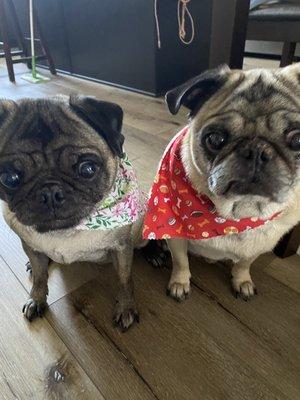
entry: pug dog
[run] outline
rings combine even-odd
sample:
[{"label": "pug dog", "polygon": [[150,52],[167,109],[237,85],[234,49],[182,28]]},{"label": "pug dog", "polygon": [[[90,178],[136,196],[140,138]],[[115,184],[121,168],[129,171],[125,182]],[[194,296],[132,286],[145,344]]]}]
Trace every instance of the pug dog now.
[{"label": "pug dog", "polygon": [[[22,99],[16,102],[7,100],[0,101],[0,196],[5,220],[21,239],[23,248],[29,259],[33,283],[29,300],[24,304],[23,312],[29,321],[44,313],[48,291],[48,265],[51,260],[64,264],[80,261],[102,262],[112,261],[118,275],[119,287],[113,321],[123,330],[128,329],[139,317],[134,298],[131,272],[133,253],[142,219],[142,208],[140,194],[128,160],[124,159],[122,127],[123,111],[117,104],[101,101],[91,97],[75,96],[58,96],[47,99]],[[110,210],[116,210],[115,215],[110,216]]]},{"label": "pug dog", "polygon": [[[179,301],[185,300],[190,291],[190,274],[188,252],[214,261],[229,260],[232,265],[232,286],[237,296],[247,300],[257,292],[250,274],[250,266],[259,255],[272,250],[283,235],[294,227],[300,221],[300,63],[285,68],[272,70],[258,69],[248,71],[230,70],[226,65],[201,74],[167,93],[166,102],[171,113],[176,114],[182,105],[189,109],[189,125],[172,142],[167,149],[154,184],[145,221],[144,236],[149,239],[166,239],[172,257],[173,267],[167,294]],[[195,201],[201,207],[208,207],[203,212],[192,207]],[[180,176],[180,164],[183,171],[182,180],[177,182],[176,175]],[[153,225],[155,214],[159,215],[159,224]],[[165,227],[161,218],[169,214]],[[172,209],[164,206],[173,202]],[[193,215],[199,224],[193,224]],[[162,191],[164,197],[159,204]],[[176,186],[181,185],[181,189],[177,191]],[[177,198],[172,199],[176,190]],[[188,196],[193,192],[192,201]],[[190,224],[184,223],[189,218]],[[170,179],[170,168],[173,174]]]}]

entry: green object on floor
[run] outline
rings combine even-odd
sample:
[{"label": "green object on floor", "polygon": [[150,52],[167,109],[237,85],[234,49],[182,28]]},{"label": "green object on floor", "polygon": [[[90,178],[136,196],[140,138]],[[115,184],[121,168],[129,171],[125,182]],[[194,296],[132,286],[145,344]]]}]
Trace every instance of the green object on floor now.
[{"label": "green object on floor", "polygon": [[31,83],[42,83],[50,81],[50,78],[46,77],[43,76],[36,72],[35,74],[31,73],[25,74],[21,76],[22,79],[27,81]]},{"label": "green object on floor", "polygon": [[34,28],[33,7],[33,0],[29,0],[29,5],[30,25],[30,29],[31,51],[31,73],[25,74],[21,76],[22,79],[27,81],[31,83],[42,83],[50,81],[50,78],[46,77],[43,76],[38,73],[37,72],[36,68],[35,47]]}]

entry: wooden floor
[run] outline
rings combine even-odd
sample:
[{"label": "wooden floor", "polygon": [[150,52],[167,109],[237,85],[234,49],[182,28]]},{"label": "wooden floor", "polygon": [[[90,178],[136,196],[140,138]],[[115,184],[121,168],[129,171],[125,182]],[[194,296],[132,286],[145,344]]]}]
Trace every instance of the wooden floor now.
[{"label": "wooden floor", "polygon": [[[51,265],[49,284],[49,308],[45,317],[30,324],[22,317],[21,308],[28,295],[31,282],[25,270],[26,257],[21,249],[19,240],[0,219],[0,400],[21,399],[86,399],[141,400],[145,399],[216,400],[271,400],[300,399],[300,257],[296,255],[284,260],[277,259],[271,254],[264,255],[255,264],[252,273],[260,294],[249,302],[235,299],[230,293],[229,272],[224,266],[208,264],[201,260],[192,259],[192,296],[182,305],[164,296],[169,274],[168,269],[154,270],[137,254],[134,264],[134,281],[141,320],[139,324],[123,334],[113,327],[111,320],[115,292],[113,271],[109,265],[79,264],[68,266]],[[103,99],[117,102],[124,108],[126,148],[138,171],[143,187],[147,190],[153,177],[157,163],[168,140],[186,121],[184,112],[175,117],[169,115],[161,99],[156,99],[65,76],[59,76],[47,84],[33,85],[21,80],[20,73],[24,71],[22,66],[17,66],[17,85],[9,84],[4,66],[0,64],[0,96],[14,99],[25,96],[32,97],[74,92],[93,95]],[[246,66],[258,64],[250,59]]]}]

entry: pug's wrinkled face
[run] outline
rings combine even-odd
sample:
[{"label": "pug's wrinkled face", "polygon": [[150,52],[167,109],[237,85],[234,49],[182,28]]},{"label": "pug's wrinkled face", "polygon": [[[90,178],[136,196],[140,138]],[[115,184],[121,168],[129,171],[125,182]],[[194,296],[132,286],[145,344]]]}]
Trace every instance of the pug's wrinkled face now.
[{"label": "pug's wrinkled face", "polygon": [[250,217],[266,217],[275,212],[279,211],[299,192],[300,178],[300,64],[286,68],[275,70],[232,71],[226,66],[204,74],[187,83],[188,87],[175,89],[166,96],[170,109],[174,114],[182,103],[191,109],[191,119],[188,142],[184,159],[188,173],[195,187],[205,192],[211,197],[220,213],[227,217],[235,218]]},{"label": "pug's wrinkled face", "polygon": [[0,198],[8,203],[9,208],[22,224],[32,226],[40,232],[72,227],[89,214],[95,205],[108,194],[114,182],[117,165],[117,158],[122,156],[123,137],[121,133],[123,111],[117,105],[99,101],[93,98],[75,96],[70,98],[61,96],[56,98],[31,100],[24,99],[17,102],[5,101],[0,102]]}]

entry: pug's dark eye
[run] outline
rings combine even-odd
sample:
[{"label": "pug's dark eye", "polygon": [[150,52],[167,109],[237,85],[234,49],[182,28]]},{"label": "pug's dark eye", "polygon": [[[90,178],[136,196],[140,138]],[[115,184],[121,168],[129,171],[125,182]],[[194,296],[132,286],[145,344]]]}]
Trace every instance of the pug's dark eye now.
[{"label": "pug's dark eye", "polygon": [[95,174],[97,169],[96,164],[92,161],[84,161],[79,165],[78,170],[79,174],[84,178],[89,179],[87,178],[92,178]]},{"label": "pug's dark eye", "polygon": [[0,181],[3,186],[9,189],[14,189],[18,187],[20,183],[21,179],[19,174],[17,172],[13,171],[9,171],[7,172],[2,172],[0,175]]},{"label": "pug's dark eye", "polygon": [[226,132],[214,132],[207,134],[205,137],[205,143],[208,150],[214,151],[218,151],[222,149],[225,145],[227,143],[228,137],[228,136]]},{"label": "pug's dark eye", "polygon": [[295,132],[290,132],[287,136],[287,141],[289,146],[291,150],[296,151],[300,151],[300,131],[293,131]]}]

